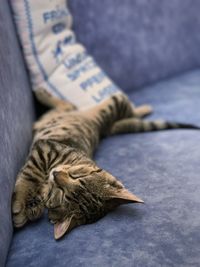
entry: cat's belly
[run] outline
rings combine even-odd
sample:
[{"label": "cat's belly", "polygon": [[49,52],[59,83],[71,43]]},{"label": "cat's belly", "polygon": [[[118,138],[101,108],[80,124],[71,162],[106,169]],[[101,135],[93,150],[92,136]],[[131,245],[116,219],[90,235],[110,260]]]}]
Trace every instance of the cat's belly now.
[{"label": "cat's belly", "polygon": [[71,114],[67,113],[66,115],[62,113],[62,117],[60,114],[55,114],[49,118],[45,117],[40,120],[36,126],[33,143],[39,140],[53,140],[64,143],[69,146],[75,147],[80,149],[88,154],[92,154],[93,150],[95,149],[99,142],[99,134],[97,129],[94,123],[84,117],[80,116],[80,114],[74,113]]}]

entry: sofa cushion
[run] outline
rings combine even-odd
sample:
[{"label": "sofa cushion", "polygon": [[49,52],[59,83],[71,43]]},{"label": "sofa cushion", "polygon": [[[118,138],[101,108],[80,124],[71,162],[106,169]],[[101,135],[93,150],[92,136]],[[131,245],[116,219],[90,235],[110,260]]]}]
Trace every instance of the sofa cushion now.
[{"label": "sofa cushion", "polygon": [[[52,266],[96,266],[100,267],[121,266],[153,267],[158,266],[174,266],[178,267],[199,266],[200,258],[199,242],[200,238],[200,216],[199,212],[200,200],[200,181],[199,177],[200,169],[200,132],[196,130],[175,130],[141,134],[128,134],[105,139],[101,144],[95,156],[98,164],[120,178],[129,189],[145,200],[145,205],[128,205],[120,207],[96,223],[77,228],[58,242],[53,239],[53,226],[48,223],[46,214],[38,221],[27,226],[15,232],[6,267],[23,266],[35,266],[39,267]],[[200,99],[199,95],[200,81],[200,70],[196,70],[170,80],[161,82],[157,84],[132,93],[130,96],[137,104],[147,102],[155,107],[155,113],[152,117],[159,117],[176,120],[183,122],[191,122],[200,125]]]},{"label": "sofa cushion", "polygon": [[8,1],[4,0],[0,0],[0,16],[1,20],[0,27],[0,266],[4,266],[5,261],[12,234],[11,205],[11,198],[16,178],[16,174],[24,161],[30,144],[31,138],[32,124],[34,117],[34,105],[31,92],[27,78],[27,74],[25,70],[21,53],[11,18],[10,11],[8,5]]}]

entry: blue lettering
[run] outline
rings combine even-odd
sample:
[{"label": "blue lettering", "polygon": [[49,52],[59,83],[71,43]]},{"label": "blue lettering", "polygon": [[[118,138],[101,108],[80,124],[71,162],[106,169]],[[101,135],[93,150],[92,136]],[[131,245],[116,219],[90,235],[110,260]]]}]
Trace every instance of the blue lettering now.
[{"label": "blue lettering", "polygon": [[99,103],[100,102],[109,96],[115,93],[119,90],[115,84],[110,84],[109,86],[105,87],[99,91],[97,96],[92,95],[92,97],[96,103]]},{"label": "blue lettering", "polygon": [[70,80],[73,81],[78,79],[82,74],[86,73],[90,70],[96,67],[96,65],[94,61],[93,60],[88,62],[87,63],[71,73],[67,75]]},{"label": "blue lettering", "polygon": [[86,52],[81,53],[77,54],[69,59],[68,59],[63,62],[66,68],[69,69],[70,69],[82,62],[84,61],[82,60],[85,60],[88,56]]},{"label": "blue lettering", "polygon": [[60,59],[60,57],[63,53],[63,47],[74,41],[73,35],[69,36],[68,36],[63,39],[65,40],[61,40],[57,41],[55,49],[52,52],[54,57],[57,61],[58,63]]},{"label": "blue lettering", "polygon": [[56,34],[60,33],[61,32],[66,28],[66,24],[64,23],[59,23],[52,26],[52,32]]},{"label": "blue lettering", "polygon": [[92,85],[92,78],[91,78],[87,80],[86,81],[81,83],[80,85],[83,90],[85,90]]},{"label": "blue lettering", "polygon": [[63,44],[66,45],[70,43],[72,43],[76,40],[74,40],[74,36],[73,35],[69,35],[71,36],[67,36],[63,41]]},{"label": "blue lettering", "polygon": [[62,8],[58,6],[57,6],[55,10],[51,10],[43,13],[43,19],[44,23],[46,23],[54,21],[65,17],[69,15],[69,13],[67,9],[66,8]]},{"label": "blue lettering", "polygon": [[60,40],[59,42],[58,40],[57,45],[54,51],[53,52],[54,57],[57,59],[59,59],[57,58],[63,54],[63,52],[61,47],[61,43],[62,44]]},{"label": "blue lettering", "polygon": [[87,90],[89,88],[87,87],[92,87],[96,84],[100,84],[106,77],[105,73],[102,71],[99,72],[99,73],[93,76],[80,84],[80,86],[83,90]]},{"label": "blue lettering", "polygon": [[43,15],[43,19],[45,23],[49,22],[47,21],[50,20],[50,13],[49,12],[45,12]]}]

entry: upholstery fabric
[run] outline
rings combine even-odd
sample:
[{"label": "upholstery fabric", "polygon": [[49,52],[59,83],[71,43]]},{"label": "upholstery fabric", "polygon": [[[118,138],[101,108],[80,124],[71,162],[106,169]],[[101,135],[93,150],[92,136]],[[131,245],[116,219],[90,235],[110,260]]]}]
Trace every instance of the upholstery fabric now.
[{"label": "upholstery fabric", "polygon": [[[199,177],[200,169],[200,134],[198,130],[174,130],[169,131],[139,134],[129,134],[105,139],[101,144],[95,156],[98,164],[120,178],[128,188],[145,201],[145,205],[131,205],[122,206],[94,224],[79,227],[57,243],[53,238],[53,226],[49,224],[46,215],[38,221],[28,225],[24,228],[15,232],[6,267],[27,266],[32,267],[61,266],[72,266],[119,267],[123,266],[128,267],[136,266],[141,267],[189,267],[187,266],[198,267],[200,260],[200,216],[199,212],[200,200],[200,181]],[[200,70],[196,70],[167,81],[167,80],[131,93],[130,97],[138,104],[146,102],[153,105],[156,113],[150,117],[158,117],[183,122],[200,124],[200,114],[199,110],[200,102],[199,92],[200,88]]]},{"label": "upholstery fabric", "polygon": [[199,56],[200,38],[199,30],[200,26],[200,15],[199,17],[200,4],[200,0],[175,0],[171,1],[151,0],[103,0],[99,1],[87,0],[70,0],[71,10],[74,17],[74,28],[78,38],[87,48],[101,66],[123,90],[131,90],[153,82],[190,69],[200,67],[200,58]]},{"label": "upholstery fabric", "polygon": [[23,162],[27,153],[31,138],[32,124],[34,116],[34,106],[26,72],[24,66],[12,21],[7,1],[0,0],[0,266],[3,267],[12,235],[11,206],[11,196],[17,173]]}]

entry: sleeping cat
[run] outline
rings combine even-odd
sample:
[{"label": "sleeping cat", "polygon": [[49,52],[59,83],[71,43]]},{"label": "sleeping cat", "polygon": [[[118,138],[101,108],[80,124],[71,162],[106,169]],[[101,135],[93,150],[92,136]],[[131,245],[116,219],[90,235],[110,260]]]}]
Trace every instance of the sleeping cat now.
[{"label": "sleeping cat", "polygon": [[135,108],[124,94],[120,93],[117,94],[95,107],[84,111],[79,111],[71,104],[53,97],[43,90],[39,90],[37,95],[41,102],[46,102],[47,97],[49,106],[54,108],[39,119],[34,126],[34,136],[32,146],[29,155],[25,164],[18,175],[13,196],[12,205],[14,227],[22,227],[26,222],[35,220],[41,216],[46,207],[48,210],[48,216],[50,220],[54,225],[54,233],[55,239],[58,239],[75,227],[84,224],[94,222],[119,205],[129,203],[143,203],[143,201],[125,188],[119,180],[106,171],[98,167],[92,159],[92,156],[101,138],[111,135],[122,133],[144,132],[158,130],[181,128],[198,128],[196,126],[173,123],[157,121],[146,121],[141,118],[152,112],[152,107],[146,105]]}]

